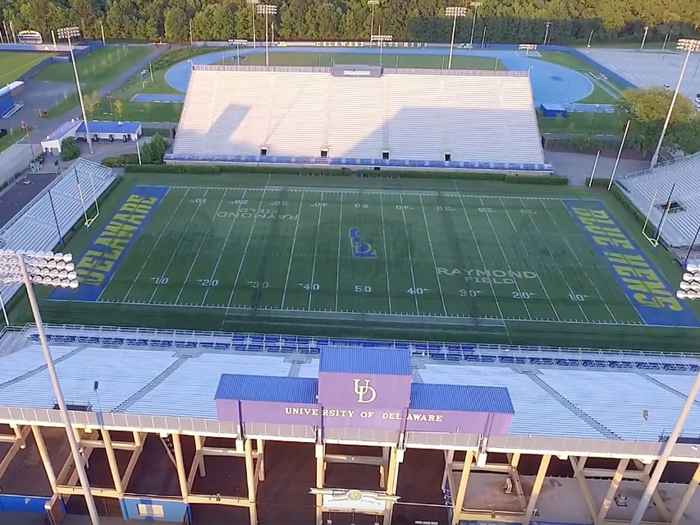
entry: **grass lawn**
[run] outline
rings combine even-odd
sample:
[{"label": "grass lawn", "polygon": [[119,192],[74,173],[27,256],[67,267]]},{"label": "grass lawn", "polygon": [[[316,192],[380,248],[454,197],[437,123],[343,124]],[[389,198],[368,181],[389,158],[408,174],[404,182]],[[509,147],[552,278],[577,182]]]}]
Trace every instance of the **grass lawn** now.
[{"label": "grass lawn", "polygon": [[8,134],[1,138],[0,139],[0,152],[5,150],[25,137],[26,135],[17,128],[7,128]]},{"label": "grass lawn", "polygon": [[[152,51],[152,47],[142,46],[108,46],[96,50],[82,57],[77,60],[78,71],[84,95],[89,95],[109,84],[112,80],[148,55]],[[32,79],[37,82],[46,81],[74,84],[74,72],[71,64],[52,64]],[[77,93],[71,89],[70,94],[66,94],[63,100],[59,100],[49,111],[49,116],[55,117],[65,113],[79,104]]]},{"label": "grass lawn", "polygon": [[122,113],[119,117],[114,110],[114,102],[118,97],[112,98],[112,105],[108,99],[103,99],[99,106],[94,110],[93,117],[96,120],[117,120],[147,122],[178,122],[183,104],[179,103],[144,103],[132,102],[122,99],[123,109]]},{"label": "grass lawn", "polygon": [[625,124],[616,114],[598,113],[568,113],[567,118],[544,118],[540,115],[537,116],[541,133],[582,134],[608,134],[621,136],[623,132]]},{"label": "grass lawn", "polygon": [[50,57],[52,53],[4,52],[0,52],[0,87],[7,85],[20,77],[30,69]]},{"label": "grass lawn", "polygon": [[[407,338],[589,346],[649,348],[666,336],[678,341],[696,337],[694,329],[658,326],[676,315],[663,307],[651,317],[640,312],[603,255],[575,217],[574,208],[607,210],[630,239],[635,239],[657,273],[676,283],[680,274],[665,254],[655,254],[640,242],[639,227],[609,193],[583,189],[469,181],[254,175],[129,174],[102,205],[100,218],[88,231],[81,230],[65,249],[75,254],[82,285],[76,292],[41,292],[46,321],[103,324],[109,319],[119,319],[119,325],[284,332]],[[110,254],[110,263],[82,273],[82,253],[91,249],[92,265],[104,243],[94,243],[115,214],[130,195],[153,196],[154,210],[138,226],[133,243]],[[25,316],[20,304],[12,315]],[[686,310],[692,323],[698,320]]]},{"label": "grass lawn", "polygon": [[[270,53],[270,65],[305,66],[317,66],[328,67],[334,64],[361,65],[379,65],[379,51],[374,53]],[[436,69],[447,68],[448,56],[436,54],[432,55],[407,55],[394,53],[385,50],[382,55],[383,65],[388,68],[398,67],[405,68],[419,68]],[[502,63],[493,58],[469,56],[453,56],[452,67],[456,69],[489,70],[506,70]],[[248,55],[242,64],[247,65],[265,65],[265,53]],[[225,63],[230,64],[235,63],[235,57],[230,57]]]}]

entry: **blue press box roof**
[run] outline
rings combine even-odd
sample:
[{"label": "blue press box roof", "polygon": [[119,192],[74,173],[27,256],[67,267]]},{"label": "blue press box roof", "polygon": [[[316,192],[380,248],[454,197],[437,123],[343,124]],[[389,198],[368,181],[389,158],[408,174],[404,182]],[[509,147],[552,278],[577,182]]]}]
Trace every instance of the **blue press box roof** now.
[{"label": "blue press box roof", "polygon": [[[272,386],[292,378],[296,399],[311,399],[312,386],[319,377],[321,349],[329,346],[351,354],[358,348],[393,347],[410,351],[414,403],[422,407],[450,407],[459,402],[478,406],[486,401],[466,395],[462,401],[441,394],[440,387],[497,387],[489,395],[497,400],[490,402],[505,408],[498,388],[507,389],[514,411],[510,435],[541,437],[659,442],[659,436],[671,430],[700,369],[700,359],[693,355],[479,344],[397,341],[375,341],[295,336],[50,325],[47,334],[65,398],[72,402],[98,407],[104,412],[137,416],[176,417],[217,420],[215,396],[222,375],[265,376]],[[31,326],[20,332],[0,332],[0,407],[27,409],[51,409],[55,402],[36,329]],[[700,436],[700,411],[696,405],[689,414],[683,433]],[[405,362],[393,366],[395,371],[405,371]],[[99,381],[99,400],[93,388],[94,381]]]},{"label": "blue press box roof", "polygon": [[286,377],[278,377],[251,375],[222,374],[215,396],[216,399],[224,399],[287,403],[313,404],[317,403],[318,381],[312,378]]},{"label": "blue press box roof", "polygon": [[326,346],[321,350],[320,367],[320,372],[390,375],[411,375],[411,361],[410,352],[405,349],[400,349],[384,347],[376,347],[370,348],[358,346],[354,347],[342,346]]},{"label": "blue press box roof", "polygon": [[497,413],[514,414],[514,409],[507,388],[475,386],[451,385],[413,383],[411,389],[411,408],[418,410],[437,410],[463,412]]},{"label": "blue press box roof", "polygon": [[[141,129],[141,122],[125,122],[103,121],[89,121],[89,127],[90,133],[99,133],[104,134],[111,133],[128,133],[135,134]],[[85,125],[83,121],[80,125],[77,130],[78,133],[85,133]]]}]

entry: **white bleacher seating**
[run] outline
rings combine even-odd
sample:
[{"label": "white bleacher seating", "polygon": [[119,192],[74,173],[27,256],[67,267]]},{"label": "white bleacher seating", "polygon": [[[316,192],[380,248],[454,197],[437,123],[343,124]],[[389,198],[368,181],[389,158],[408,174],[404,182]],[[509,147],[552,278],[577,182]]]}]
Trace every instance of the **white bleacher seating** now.
[{"label": "white bleacher seating", "polygon": [[445,74],[434,72],[385,71],[381,77],[335,77],[326,69],[305,70],[298,68],[249,68],[201,67],[193,69],[173,150],[173,156],[210,156],[259,155],[261,147],[266,146],[270,156],[319,157],[322,149],[328,149],[328,158],[363,159],[382,159],[382,151],[389,150],[390,159],[413,161],[445,161],[445,153],[451,153],[451,161],[526,164],[543,164],[544,160],[533,102],[530,80],[526,75],[496,73],[482,74]]},{"label": "white bleacher seating", "polygon": [[[83,219],[84,213],[78,190],[79,179],[85,208],[91,207],[95,201],[116,180],[112,169],[84,159],[78,159],[73,165],[39,194],[16,216],[0,230],[0,249],[45,251],[54,249],[60,242],[57,226],[57,222],[62,236],[67,234],[75,224]],[[11,286],[0,286],[0,293],[6,302],[15,294],[19,287],[14,285]],[[51,207],[51,201],[48,194],[49,190],[52,196],[56,217]]]},{"label": "white bleacher seating", "polygon": [[685,248],[689,247],[700,225],[700,153],[678,160],[658,165],[654,168],[630,174],[620,178],[617,183],[644,216],[648,215],[652,202],[654,205],[649,219],[652,223],[658,226],[669,198],[683,207],[683,211],[677,211],[667,214],[661,232],[664,242],[674,248]]}]

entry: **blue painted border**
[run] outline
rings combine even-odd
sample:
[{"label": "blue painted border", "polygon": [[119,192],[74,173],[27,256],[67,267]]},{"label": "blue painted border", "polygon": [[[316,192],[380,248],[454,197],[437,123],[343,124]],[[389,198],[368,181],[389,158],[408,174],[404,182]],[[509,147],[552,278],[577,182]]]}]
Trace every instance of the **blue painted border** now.
[{"label": "blue painted border", "polygon": [[[605,262],[629,301],[646,325],[657,326],[700,327],[700,320],[685,304],[675,298],[675,290],[647,257],[636,242],[622,227],[601,201],[566,200],[561,200],[573,218],[586,234],[592,246]],[[635,282],[642,286],[654,285],[654,291],[633,289]]]},{"label": "blue painted border", "polygon": [[84,252],[76,264],[80,287],[74,290],[59,288],[53,290],[48,299],[57,301],[76,300],[93,302],[98,300],[143,228],[168,192],[170,187],[160,186],[135,186]]}]

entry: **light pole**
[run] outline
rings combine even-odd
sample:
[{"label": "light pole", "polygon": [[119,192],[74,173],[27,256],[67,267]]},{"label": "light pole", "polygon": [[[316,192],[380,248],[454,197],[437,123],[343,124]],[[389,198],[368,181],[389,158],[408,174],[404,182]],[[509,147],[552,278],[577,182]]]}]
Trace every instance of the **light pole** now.
[{"label": "light pole", "polygon": [[456,28],[456,22],[458,17],[465,17],[467,12],[467,7],[446,7],[445,11],[445,15],[449,17],[453,17],[453,23],[448,63],[448,69],[451,69],[453,50]]},{"label": "light pole", "polygon": [[591,47],[591,43],[592,39],[595,29],[593,30],[591,30],[587,44],[587,48],[589,48]]},{"label": "light pole", "polygon": [[85,126],[87,140],[90,154],[93,155],[92,140],[89,130],[80,83],[76,62],[71,41],[71,37],[76,37],[80,35],[80,29],[77,27],[65,27],[57,30],[57,35],[59,39],[67,39],[70,51],[76,83],[83,119]]},{"label": "light pole", "polygon": [[240,66],[240,45],[247,45],[248,40],[242,39],[234,39],[233,42],[236,45],[237,49],[237,66]]},{"label": "light pole", "polygon": [[543,43],[543,45],[546,45],[548,39],[550,27],[552,23],[548,21],[547,23],[546,21],[546,28],[545,35]]},{"label": "light pole", "polygon": [[34,318],[60,414],[67,436],[75,466],[84,494],[92,524],[99,525],[100,521],[85,468],[84,459],[80,452],[57,376],[32,284],[75,289],[79,286],[71,254],[43,252],[0,250],[0,282],[6,285],[21,284],[25,286]]},{"label": "light pole", "polygon": [[380,49],[379,58],[379,65],[382,66],[382,59],[383,43],[393,41],[393,35],[382,35],[381,32],[381,24],[378,29],[378,35],[371,35],[371,41],[379,43],[379,51]]},{"label": "light pole", "polygon": [[246,0],[246,3],[251,6],[253,13],[253,47],[256,48],[256,32],[255,21],[256,7],[260,2],[260,0]]},{"label": "light pole", "polygon": [[690,39],[679,39],[677,43],[677,49],[687,52],[686,56],[679,78],[676,88],[674,92],[667,116],[656,148],[651,160],[651,169],[655,166],[658,161],[660,150],[666,133],[682,82],[689,59],[692,52],[700,51],[700,40]]},{"label": "light pole", "polygon": [[648,32],[649,28],[650,27],[646,26],[644,28],[644,33],[640,49],[641,52],[644,48],[644,47]]},{"label": "light pole", "polygon": [[[473,8],[474,8],[474,12],[470,39],[470,49],[473,49],[473,45],[475,26],[477,15],[478,7],[479,7],[484,4],[482,3],[484,2],[472,2],[468,5]],[[454,34],[454,29],[453,32]]]},{"label": "light pole", "polygon": [[103,46],[106,46],[106,42],[103,23],[101,20],[99,23],[100,24],[101,34],[102,38]]},{"label": "light pole", "polygon": [[380,4],[380,0],[368,0],[366,4],[370,6],[371,12],[371,19],[370,40],[370,44],[372,41],[374,16],[374,13],[375,7],[379,5]]},{"label": "light pole", "polygon": [[266,48],[265,50],[266,66],[269,66],[269,54],[268,19],[268,15],[275,15],[277,12],[277,6],[268,4],[257,4],[257,10],[258,14],[265,14],[265,28]]},{"label": "light pole", "polygon": [[[687,416],[691,409],[700,388],[700,372],[699,372],[682,408],[671,434],[663,445],[663,449],[659,459],[632,518],[631,525],[640,525],[653,494],[654,494],[675,445],[682,430]],[[700,298],[700,273],[700,269],[693,266],[694,272],[686,272],[680,285],[680,289],[676,294],[679,299],[693,299]],[[689,286],[688,291],[684,291],[684,282]],[[688,297],[691,293],[694,297]]]}]

